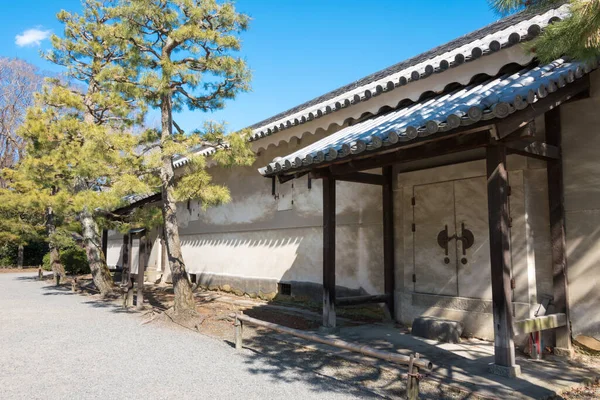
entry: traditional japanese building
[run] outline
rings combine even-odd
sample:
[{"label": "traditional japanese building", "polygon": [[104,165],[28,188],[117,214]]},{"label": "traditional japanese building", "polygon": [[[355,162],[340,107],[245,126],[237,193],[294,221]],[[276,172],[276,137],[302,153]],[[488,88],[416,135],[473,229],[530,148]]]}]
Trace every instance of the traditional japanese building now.
[{"label": "traditional japanese building", "polygon": [[[335,326],[335,307],[362,301],[385,302],[397,321],[408,324],[421,314],[462,321],[465,334],[496,340],[496,365],[514,367],[513,322],[548,314],[561,316],[554,321],[557,350],[571,351],[570,337],[583,334],[600,339],[600,203],[600,100],[598,63],[561,59],[542,65],[520,45],[538,35],[547,25],[568,15],[568,5],[534,12],[522,12],[350,84],[252,126],[252,146],[257,156],[254,166],[229,169],[210,168],[215,181],[230,187],[232,202],[203,211],[195,200],[177,207],[183,251],[188,272],[206,286],[269,298],[280,292],[324,301],[324,326]],[[168,268],[163,261],[160,234],[152,232],[144,253],[148,280],[168,280]],[[108,239],[107,263],[122,266],[122,238],[114,233]],[[180,172],[186,164],[186,158],[174,161]],[[151,197],[131,206],[157,200]]]}]

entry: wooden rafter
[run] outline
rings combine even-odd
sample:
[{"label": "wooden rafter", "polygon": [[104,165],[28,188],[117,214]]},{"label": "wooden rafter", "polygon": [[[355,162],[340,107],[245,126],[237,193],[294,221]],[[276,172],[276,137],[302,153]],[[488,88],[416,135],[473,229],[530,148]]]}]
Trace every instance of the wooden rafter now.
[{"label": "wooden rafter", "polygon": [[560,151],[558,147],[542,142],[534,142],[519,141],[507,143],[505,145],[508,149],[510,153],[512,153],[534,158],[545,160],[555,160],[560,158]]}]

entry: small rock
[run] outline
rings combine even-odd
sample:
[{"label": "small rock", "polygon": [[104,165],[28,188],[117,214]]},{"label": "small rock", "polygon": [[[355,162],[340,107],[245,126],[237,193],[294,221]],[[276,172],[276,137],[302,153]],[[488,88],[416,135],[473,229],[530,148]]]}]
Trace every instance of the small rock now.
[{"label": "small rock", "polygon": [[463,325],[457,321],[425,316],[417,317],[413,322],[411,332],[413,336],[417,336],[429,339],[437,340],[442,342],[459,343],[463,329]]}]

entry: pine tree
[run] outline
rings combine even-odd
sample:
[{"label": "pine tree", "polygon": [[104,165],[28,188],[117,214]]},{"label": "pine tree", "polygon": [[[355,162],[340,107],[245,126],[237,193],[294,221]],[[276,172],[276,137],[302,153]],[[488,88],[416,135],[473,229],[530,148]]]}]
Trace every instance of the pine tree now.
[{"label": "pine tree", "polygon": [[[67,68],[67,75],[73,82],[56,79],[50,81],[38,98],[38,105],[28,111],[21,133],[28,144],[25,156],[19,165],[19,170],[25,177],[47,193],[48,220],[52,221],[57,214],[66,224],[78,219],[80,226],[80,239],[86,252],[95,285],[104,296],[113,291],[113,282],[101,249],[101,240],[95,214],[97,210],[107,210],[119,205],[124,194],[152,191],[152,179],[141,179],[144,159],[135,152],[140,138],[130,133],[131,129],[142,121],[143,114],[134,100],[135,92],[116,84],[109,77],[124,74],[117,62],[124,57],[122,48],[109,37],[111,15],[105,3],[93,0],[85,0],[83,15],[72,14],[62,10],[57,17],[64,25],[64,37],[52,36],[53,50],[46,55],[47,59]],[[55,260],[54,247],[51,240],[51,256]],[[53,223],[48,223],[49,234],[53,233]]]},{"label": "pine tree", "polygon": [[[33,193],[32,188],[14,185],[9,188],[0,188],[0,244],[18,246],[19,252],[17,266],[21,267],[21,256],[24,246],[34,241],[43,241],[46,229],[46,217],[38,197],[31,198],[27,201],[23,201],[22,196],[25,193]],[[2,175],[2,182],[13,182],[16,171],[7,167]]]},{"label": "pine tree", "polygon": [[[527,44],[526,48],[535,54],[538,59],[543,62],[549,62],[564,56],[584,61],[600,57],[600,0],[570,0],[570,16],[552,24],[546,27],[538,38]],[[502,14],[508,14],[525,9],[535,9],[548,6],[558,6],[566,0],[489,0],[492,7]]]},{"label": "pine tree", "polygon": [[56,228],[63,221],[57,220],[54,210],[61,207],[62,196],[55,196],[54,188],[46,185],[35,179],[30,179],[31,173],[23,167],[26,157],[20,160],[17,168],[5,168],[2,172],[2,177],[5,187],[0,190],[0,215],[2,216],[0,240],[7,241],[24,245],[30,240],[45,237],[49,245],[50,261],[54,279],[56,285],[60,284],[61,279],[66,278],[65,270],[59,259],[59,244],[56,239],[57,235]]},{"label": "pine tree", "polygon": [[[234,98],[237,93],[249,89],[250,73],[243,59],[235,55],[241,46],[238,34],[247,28],[248,17],[237,12],[231,2],[218,3],[213,0],[119,0],[110,13],[120,20],[114,26],[113,34],[127,47],[126,58],[120,62],[125,71],[140,71],[137,80],[125,75],[115,77],[123,85],[134,85],[148,106],[160,110],[161,128],[156,138],[148,137],[149,147],[147,163],[157,169],[161,184],[163,217],[167,252],[172,274],[175,295],[174,312],[178,316],[194,315],[195,304],[181,249],[177,217],[177,202],[191,198],[199,199],[204,208],[230,200],[227,187],[212,184],[204,157],[195,155],[194,150],[210,147],[220,149],[212,159],[223,165],[247,165],[252,162],[253,156],[243,132],[226,135],[223,124],[208,123],[202,131],[185,133],[173,119],[173,113],[186,107],[192,110],[209,111],[224,108],[225,100]],[[173,164],[174,158],[184,156],[189,158],[186,170],[176,176]]]}]

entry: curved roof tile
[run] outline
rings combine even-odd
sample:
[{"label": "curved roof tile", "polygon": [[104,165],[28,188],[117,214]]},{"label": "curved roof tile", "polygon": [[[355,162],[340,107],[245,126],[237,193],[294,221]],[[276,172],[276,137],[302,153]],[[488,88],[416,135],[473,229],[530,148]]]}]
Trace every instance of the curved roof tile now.
[{"label": "curved roof tile", "polygon": [[543,28],[555,21],[563,18],[569,14],[569,4],[563,4],[563,6],[534,11],[524,11],[511,16],[405,61],[378,72],[272,117],[251,126],[253,133],[251,140],[255,140],[312,120],[369,99],[380,94],[414,81],[424,79],[434,74],[487,55],[529,39],[539,34]]},{"label": "curved roof tile", "polygon": [[515,111],[520,110],[599,67],[597,61],[585,63],[577,62],[568,62],[562,58],[546,65],[522,68],[518,72],[488,79],[482,83],[465,86],[420,102],[387,113],[343,129],[287,156],[276,160],[258,171],[264,175],[272,175],[346,157],[350,155],[371,151],[400,142],[407,142],[419,137],[425,137],[440,132],[444,132],[484,120],[507,117]]}]

